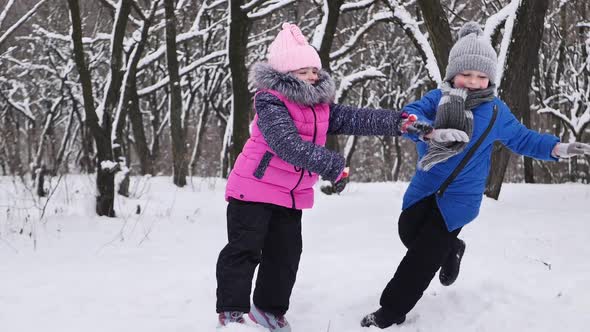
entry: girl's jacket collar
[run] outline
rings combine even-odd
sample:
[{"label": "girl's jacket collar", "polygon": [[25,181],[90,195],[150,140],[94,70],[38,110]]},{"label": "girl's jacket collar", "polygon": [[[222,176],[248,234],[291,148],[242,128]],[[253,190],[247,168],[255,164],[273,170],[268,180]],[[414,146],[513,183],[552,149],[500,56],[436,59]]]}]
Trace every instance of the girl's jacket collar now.
[{"label": "girl's jacket collar", "polygon": [[318,74],[319,80],[313,86],[299,79],[291,73],[282,73],[275,70],[269,65],[265,63],[255,63],[250,73],[250,79],[257,90],[273,90],[279,92],[289,100],[296,103],[309,106],[320,103],[333,103],[335,95],[335,86],[334,82],[328,73],[324,70],[320,70]]}]

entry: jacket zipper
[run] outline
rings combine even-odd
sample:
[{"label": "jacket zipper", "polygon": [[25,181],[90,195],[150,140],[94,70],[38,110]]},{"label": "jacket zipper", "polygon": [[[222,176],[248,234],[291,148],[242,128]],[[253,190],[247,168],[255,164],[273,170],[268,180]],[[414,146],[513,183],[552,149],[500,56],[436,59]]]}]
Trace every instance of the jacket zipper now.
[{"label": "jacket zipper", "polygon": [[[302,167],[300,170],[295,165],[295,169],[298,173],[300,171],[301,173],[298,181],[296,185],[290,190],[290,194],[292,202],[292,208],[295,209],[296,207],[294,194],[294,190],[298,187],[302,180],[305,173],[305,171]],[[312,142],[315,144],[317,133],[317,116],[315,110],[313,106],[310,106],[311,109],[314,116],[314,126]],[[310,178],[312,175],[311,171],[308,171]]]},{"label": "jacket zipper", "polygon": [[[311,109],[314,117],[314,127],[313,134],[312,143],[316,144],[317,132],[317,116],[315,110],[313,106],[310,106]],[[311,178],[312,174],[311,171],[308,170],[309,175]]]}]

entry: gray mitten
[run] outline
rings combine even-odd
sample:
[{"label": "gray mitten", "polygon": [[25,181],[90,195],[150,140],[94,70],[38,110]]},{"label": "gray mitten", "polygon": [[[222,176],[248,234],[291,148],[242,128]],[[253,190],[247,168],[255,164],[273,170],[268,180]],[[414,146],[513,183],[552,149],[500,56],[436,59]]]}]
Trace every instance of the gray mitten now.
[{"label": "gray mitten", "polygon": [[590,145],[578,142],[573,143],[559,143],[554,147],[553,154],[554,156],[562,158],[567,158],[578,155],[582,155],[586,154],[590,155]]},{"label": "gray mitten", "polygon": [[434,130],[430,136],[426,136],[434,141],[442,143],[453,142],[469,142],[469,136],[463,131],[456,129],[448,128],[450,129],[438,129]]}]

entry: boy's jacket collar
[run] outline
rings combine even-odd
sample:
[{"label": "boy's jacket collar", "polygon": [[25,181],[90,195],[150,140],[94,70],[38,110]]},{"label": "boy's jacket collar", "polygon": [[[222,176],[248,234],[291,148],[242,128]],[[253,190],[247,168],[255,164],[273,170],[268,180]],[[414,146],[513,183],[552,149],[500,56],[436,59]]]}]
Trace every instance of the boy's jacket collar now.
[{"label": "boy's jacket collar", "polygon": [[318,74],[319,80],[313,85],[308,84],[289,73],[282,73],[275,70],[266,63],[255,63],[250,73],[250,79],[256,89],[261,90],[267,89],[279,92],[289,100],[298,104],[308,105],[312,105],[320,103],[330,103],[334,101],[335,95],[335,86],[334,82],[328,73],[324,70],[320,70]]}]

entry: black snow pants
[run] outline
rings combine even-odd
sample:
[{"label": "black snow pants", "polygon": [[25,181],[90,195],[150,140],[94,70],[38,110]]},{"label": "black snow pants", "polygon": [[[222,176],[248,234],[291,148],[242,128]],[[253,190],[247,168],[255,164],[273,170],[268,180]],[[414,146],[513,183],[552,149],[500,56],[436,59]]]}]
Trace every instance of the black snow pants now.
[{"label": "black snow pants", "polygon": [[265,203],[245,202],[231,198],[227,208],[227,221],[228,243],[222,250],[219,255],[216,272],[217,280],[217,301],[216,308],[217,312],[230,311],[240,311],[245,313],[250,311],[250,296],[253,276],[256,266],[260,264],[258,271],[253,298],[254,304],[260,309],[278,316],[284,315],[288,311],[291,292],[294,285],[302,251],[302,242],[301,225],[302,211]]},{"label": "black snow pants", "polygon": [[425,291],[438,270],[447,258],[456,239],[460,229],[449,232],[439,210],[434,196],[429,196],[403,211],[398,219],[399,235],[403,243],[408,249],[406,254],[400,263],[393,277],[389,282],[381,295],[380,304],[392,317],[400,317],[405,315],[414,307]]}]

